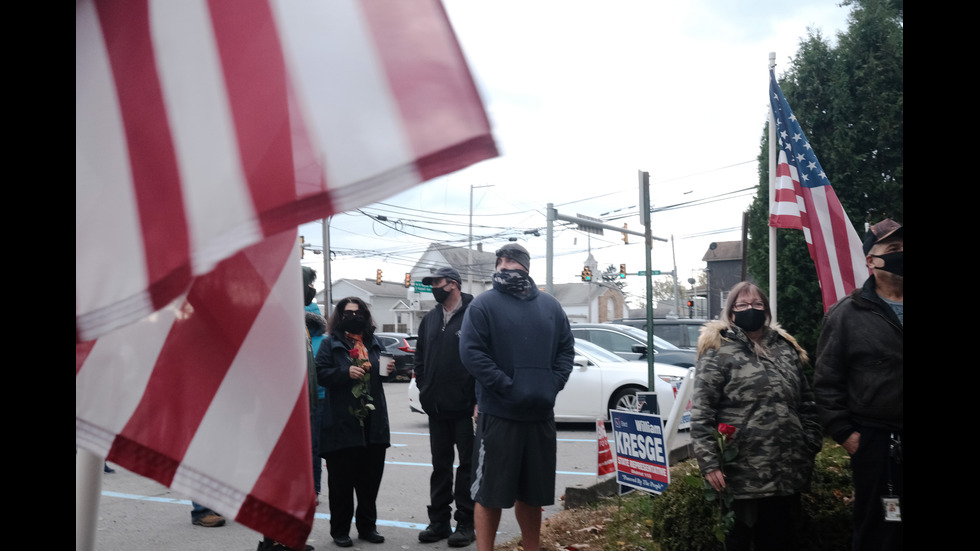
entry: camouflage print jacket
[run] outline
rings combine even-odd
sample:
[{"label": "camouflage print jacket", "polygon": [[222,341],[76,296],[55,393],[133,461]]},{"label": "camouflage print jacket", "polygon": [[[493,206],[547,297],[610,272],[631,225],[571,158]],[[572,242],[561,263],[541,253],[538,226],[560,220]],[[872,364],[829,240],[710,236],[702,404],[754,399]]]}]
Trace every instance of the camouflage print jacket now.
[{"label": "camouflage print jacket", "polygon": [[721,422],[736,427],[734,442],[738,448],[738,456],[725,467],[726,483],[737,499],[792,495],[808,487],[815,455],[822,445],[822,431],[812,394],[803,371],[808,356],[795,339],[775,324],[769,328],[762,341],[762,347],[755,345],[741,329],[721,321],[714,321],[704,325],[699,339],[691,429],[694,451],[703,474],[718,469],[717,444],[711,433]]}]

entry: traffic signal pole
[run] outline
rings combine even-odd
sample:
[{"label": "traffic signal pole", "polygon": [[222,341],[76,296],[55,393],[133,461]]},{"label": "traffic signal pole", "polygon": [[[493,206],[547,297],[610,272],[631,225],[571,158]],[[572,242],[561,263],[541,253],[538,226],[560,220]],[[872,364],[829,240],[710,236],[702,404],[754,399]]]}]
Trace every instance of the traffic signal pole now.
[{"label": "traffic signal pole", "polygon": [[[649,176],[647,172],[639,171],[639,202],[641,222],[644,226],[644,234],[646,269],[646,319],[647,341],[648,387],[651,392],[655,387],[655,365],[653,338],[653,309],[652,305],[653,289],[652,278],[653,274],[652,265],[652,235],[650,213]],[[668,240],[660,238],[664,241]]]},{"label": "traffic signal pole", "polygon": [[644,232],[639,232],[606,224],[597,220],[559,214],[552,203],[547,203],[546,270],[546,289],[549,294],[553,294],[553,224],[556,219],[576,223],[583,228],[606,229],[619,233],[636,235],[644,238],[646,262],[646,301],[647,332],[648,388],[653,390],[655,373],[654,369],[653,338],[653,315],[652,300],[653,292],[652,277],[654,273],[652,269],[652,244],[653,240],[668,242],[666,238],[652,236],[650,219],[649,174],[639,170],[639,191],[640,199],[639,204],[641,221],[644,226]]}]

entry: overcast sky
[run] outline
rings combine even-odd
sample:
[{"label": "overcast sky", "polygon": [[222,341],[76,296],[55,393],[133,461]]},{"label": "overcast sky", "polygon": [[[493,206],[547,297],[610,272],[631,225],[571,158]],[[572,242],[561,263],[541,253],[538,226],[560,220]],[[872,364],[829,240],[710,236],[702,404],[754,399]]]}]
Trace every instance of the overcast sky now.
[{"label": "overcast sky", "polygon": [[[669,271],[675,259],[682,284],[706,266],[701,260],[711,242],[739,240],[742,213],[751,201],[758,176],[756,158],[768,110],[768,55],[775,51],[777,79],[810,27],[831,38],[846,27],[848,9],[831,0],[808,0],[779,4],[740,0],[641,1],[445,0],[445,5],[482,96],[501,155],[362,209],[366,214],[386,216],[387,222],[373,221],[362,213],[345,213],[331,219],[331,246],[338,254],[331,266],[333,278],[371,278],[382,268],[385,281],[401,281],[430,242],[448,242],[467,247],[472,186],[474,239],[491,252],[514,236],[532,252],[531,276],[542,286],[545,281],[545,208],[551,202],[561,214],[597,216],[642,232],[637,215],[639,170],[649,172],[653,208],[695,203],[653,214],[653,235],[675,240],[653,246],[653,270]],[[600,267],[625,263],[630,274],[646,268],[643,247],[638,237],[623,245],[619,232],[590,237],[569,227],[555,231],[555,283],[577,281],[590,248]],[[305,224],[299,230],[309,244],[322,245],[320,224]],[[322,257],[307,254],[304,263],[322,271]],[[629,286],[641,292],[644,279],[631,276]],[[540,238],[523,232],[541,228]]]}]

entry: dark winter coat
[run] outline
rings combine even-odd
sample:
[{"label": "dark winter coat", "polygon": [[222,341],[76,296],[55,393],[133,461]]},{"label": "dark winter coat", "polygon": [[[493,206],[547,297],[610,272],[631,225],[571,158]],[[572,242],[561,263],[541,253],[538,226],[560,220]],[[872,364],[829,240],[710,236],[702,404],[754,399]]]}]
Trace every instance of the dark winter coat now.
[{"label": "dark winter coat", "polygon": [[354,345],[341,333],[333,332],[321,342],[315,361],[319,384],[326,389],[320,436],[320,450],[321,456],[340,449],[365,446],[369,444],[388,447],[390,443],[390,431],[385,396],[379,371],[381,344],[376,338],[364,344],[369,353],[370,369],[370,391],[375,408],[367,418],[363,428],[348,408],[357,404],[352,392],[355,380],[350,378],[351,359],[349,353]]},{"label": "dark winter coat", "polygon": [[426,314],[420,325],[416,342],[414,371],[420,394],[420,402],[427,415],[435,419],[450,419],[472,416],[476,400],[473,377],[463,366],[459,353],[460,331],[466,310],[473,298],[471,294],[461,293],[461,306],[444,327],[443,321],[445,314],[443,307],[438,305]]},{"label": "dark winter coat", "polygon": [[564,387],[572,370],[574,355],[574,341],[565,312],[555,297],[538,291],[532,280],[528,295],[514,295],[495,288],[476,297],[470,304],[465,314],[461,331],[460,355],[464,365],[477,381],[476,392],[480,412],[517,421],[540,421],[553,417],[556,396]]},{"label": "dark winter coat", "polygon": [[815,376],[815,393],[822,420],[830,435],[838,442],[842,442],[860,426],[903,431],[903,365],[904,333],[903,326],[890,306],[878,297],[875,291],[875,277],[870,277],[861,289],[857,289],[834,305],[826,314],[818,343]]},{"label": "dark winter coat", "polygon": [[805,489],[809,483],[815,456],[822,444],[822,432],[812,394],[804,374],[806,354],[794,338],[775,325],[767,329],[760,348],[740,329],[719,320],[703,325],[699,341],[692,415],[691,439],[702,473],[719,469],[717,445],[712,433],[720,422],[736,427],[733,443],[739,448],[736,458],[725,467],[726,482],[736,499],[757,498],[792,495]]}]

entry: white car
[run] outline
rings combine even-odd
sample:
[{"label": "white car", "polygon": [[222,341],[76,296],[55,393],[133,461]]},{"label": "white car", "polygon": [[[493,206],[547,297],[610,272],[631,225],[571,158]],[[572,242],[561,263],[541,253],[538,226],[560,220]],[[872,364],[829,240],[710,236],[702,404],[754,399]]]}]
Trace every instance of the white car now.
[{"label": "white car", "polygon": [[[609,420],[608,409],[637,411],[637,391],[647,391],[648,367],[646,361],[628,361],[589,342],[576,339],[575,344],[575,357],[573,370],[564,389],[558,394],[555,407],[555,420],[561,422],[593,422],[597,419]],[[661,414],[664,418],[668,415],[673,404],[676,387],[680,384],[681,377],[678,373],[682,368],[656,363],[654,367],[656,375],[655,389]],[[425,413],[419,401],[418,387],[413,376],[408,389],[409,410],[421,413]],[[679,428],[689,428],[689,414],[686,414]]]}]

